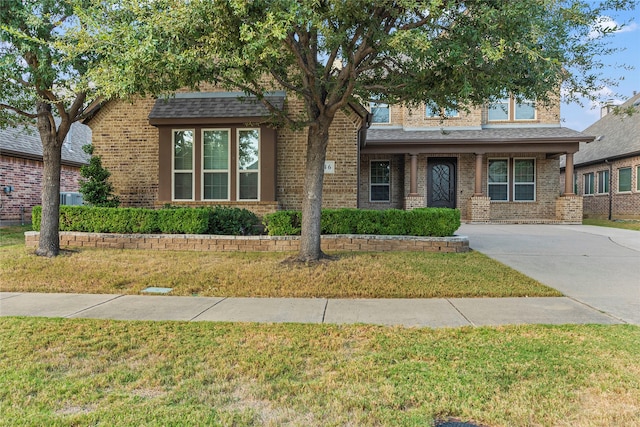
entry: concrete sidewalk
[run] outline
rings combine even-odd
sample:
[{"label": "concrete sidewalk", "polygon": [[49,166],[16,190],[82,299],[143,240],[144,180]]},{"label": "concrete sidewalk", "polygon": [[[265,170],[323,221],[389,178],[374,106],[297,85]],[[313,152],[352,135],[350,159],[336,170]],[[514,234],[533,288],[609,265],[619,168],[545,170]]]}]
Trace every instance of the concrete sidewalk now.
[{"label": "concrete sidewalk", "polygon": [[570,298],[462,298],[440,299],[376,299],[234,298],[130,295],[11,293],[0,293],[0,316],[29,316],[134,320],[152,320],[237,322],[354,324],[358,323],[415,327],[433,327],[486,326],[516,324],[583,324],[587,323],[606,324],[624,323],[619,320]]}]

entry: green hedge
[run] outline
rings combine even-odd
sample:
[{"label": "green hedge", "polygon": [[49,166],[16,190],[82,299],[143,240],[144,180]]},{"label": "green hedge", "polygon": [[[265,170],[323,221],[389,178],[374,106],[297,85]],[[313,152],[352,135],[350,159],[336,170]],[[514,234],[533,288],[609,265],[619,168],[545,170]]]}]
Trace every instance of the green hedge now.
[{"label": "green hedge", "polygon": [[[224,207],[202,208],[192,208],[174,207],[158,210],[139,208],[112,208],[81,206],[60,206],[60,231],[101,232],[106,233],[143,234],[155,233],[172,234],[200,234],[245,235],[252,234],[259,223],[258,216],[245,209]],[[32,212],[32,222],[34,230],[39,231],[41,218],[41,206],[35,206]]]},{"label": "green hedge", "polygon": [[[433,236],[438,237],[451,236],[460,226],[460,212],[456,209],[434,208],[421,208],[408,211],[394,209],[384,210],[338,209],[322,209],[321,224],[321,234],[366,234],[389,235]],[[265,215],[263,221],[269,235],[299,235],[301,228],[301,213],[296,211],[281,211]]]}]

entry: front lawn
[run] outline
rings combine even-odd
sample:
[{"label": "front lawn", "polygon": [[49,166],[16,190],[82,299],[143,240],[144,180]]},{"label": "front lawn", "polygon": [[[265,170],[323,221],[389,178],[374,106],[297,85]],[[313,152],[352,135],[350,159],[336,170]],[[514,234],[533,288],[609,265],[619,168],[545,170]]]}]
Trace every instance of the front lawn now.
[{"label": "front lawn", "polygon": [[492,328],[414,329],[371,326],[231,324],[227,323],[131,322],[76,319],[0,318],[0,414],[0,426],[161,426],[174,425],[297,426],[431,426],[435,418],[444,419],[451,417],[488,426],[640,426],[640,328],[632,326],[525,326]]},{"label": "front lawn", "polygon": [[600,219],[583,219],[583,225],[588,225],[608,227],[625,229],[634,230],[640,231],[640,220],[612,220],[612,221]]},{"label": "front lawn", "polygon": [[452,254],[405,252],[385,253],[337,253],[338,260],[308,266],[284,262],[292,253],[234,253],[89,249],[74,250],[53,259],[37,257],[22,244],[0,247],[0,290],[7,292],[52,292],[137,294],[148,286],[173,288],[171,295],[283,297],[378,298],[489,297],[536,296],[560,296],[558,292],[518,272],[477,252]]}]

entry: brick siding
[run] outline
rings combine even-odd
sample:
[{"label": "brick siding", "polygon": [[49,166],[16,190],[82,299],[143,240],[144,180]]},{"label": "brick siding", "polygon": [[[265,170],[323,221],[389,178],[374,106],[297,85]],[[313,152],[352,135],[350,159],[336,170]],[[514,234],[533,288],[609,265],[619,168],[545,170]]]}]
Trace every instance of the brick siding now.
[{"label": "brick siding", "polygon": [[[33,206],[40,205],[41,199],[43,162],[15,157],[0,155],[0,221],[7,222],[22,221],[22,212],[24,208],[24,222],[31,222],[31,213]],[[63,165],[61,169],[61,192],[75,192],[79,191],[80,168]],[[13,190],[9,195],[2,190],[6,186],[12,186]]]}]

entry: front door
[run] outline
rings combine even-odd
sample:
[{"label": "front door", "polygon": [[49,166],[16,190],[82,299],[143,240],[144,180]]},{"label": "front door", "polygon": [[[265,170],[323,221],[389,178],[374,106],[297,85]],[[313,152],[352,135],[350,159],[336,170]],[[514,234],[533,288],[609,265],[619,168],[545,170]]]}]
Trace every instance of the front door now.
[{"label": "front door", "polygon": [[427,166],[427,207],[435,207],[456,208],[456,169],[457,159],[453,158],[429,158]]}]

